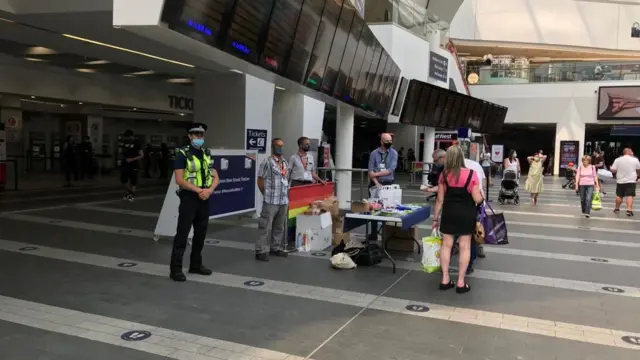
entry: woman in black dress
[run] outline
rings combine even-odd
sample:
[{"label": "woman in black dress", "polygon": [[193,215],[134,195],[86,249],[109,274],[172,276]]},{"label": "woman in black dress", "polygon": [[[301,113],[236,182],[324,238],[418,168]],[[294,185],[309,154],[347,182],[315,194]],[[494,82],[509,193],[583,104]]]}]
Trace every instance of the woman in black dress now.
[{"label": "woman in black dress", "polygon": [[[439,182],[433,225],[434,229],[440,228],[443,242],[440,252],[440,261],[443,275],[439,290],[447,290],[456,286],[456,293],[465,293],[471,290],[464,280],[470,260],[470,252],[472,236],[475,226],[477,215],[477,205],[484,200],[479,187],[480,185],[478,175],[471,170],[464,167],[464,157],[461,148],[457,146],[451,146],[447,151],[444,170]],[[458,278],[456,284],[450,279],[449,270],[451,251],[455,238],[458,238],[459,250]]]}]

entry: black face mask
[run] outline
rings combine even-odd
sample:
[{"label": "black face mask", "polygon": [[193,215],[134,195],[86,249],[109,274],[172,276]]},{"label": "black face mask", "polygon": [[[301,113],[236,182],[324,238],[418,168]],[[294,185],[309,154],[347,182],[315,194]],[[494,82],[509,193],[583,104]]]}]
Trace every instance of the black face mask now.
[{"label": "black face mask", "polygon": [[310,145],[304,145],[301,147],[302,151],[307,152],[310,150]]},{"label": "black face mask", "polygon": [[390,142],[387,142],[383,143],[383,146],[387,149],[389,149],[392,145],[392,143]]}]

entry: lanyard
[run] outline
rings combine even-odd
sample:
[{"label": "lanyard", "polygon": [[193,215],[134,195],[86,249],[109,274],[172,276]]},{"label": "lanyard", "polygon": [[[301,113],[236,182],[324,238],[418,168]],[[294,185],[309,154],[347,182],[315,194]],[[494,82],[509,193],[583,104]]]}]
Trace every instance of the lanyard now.
[{"label": "lanyard", "polygon": [[274,156],[275,157],[273,157],[276,163],[280,168],[280,171],[283,176],[286,176],[287,172],[286,166],[283,159],[278,160],[278,158]]},{"label": "lanyard", "polygon": [[388,150],[382,154],[381,157],[381,162],[385,164],[385,168],[386,166],[386,162],[389,152],[389,150]]},{"label": "lanyard", "polygon": [[304,156],[300,153],[298,153],[298,155],[305,171],[307,170],[308,160],[308,156],[306,153]]}]

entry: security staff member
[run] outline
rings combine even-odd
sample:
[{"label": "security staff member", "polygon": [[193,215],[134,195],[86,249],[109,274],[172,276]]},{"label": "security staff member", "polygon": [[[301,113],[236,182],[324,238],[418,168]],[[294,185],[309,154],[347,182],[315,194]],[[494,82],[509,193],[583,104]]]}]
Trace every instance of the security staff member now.
[{"label": "security staff member", "polygon": [[186,277],[182,269],[183,258],[187,243],[187,239],[192,226],[193,230],[192,248],[190,259],[189,273],[204,275],[211,275],[212,271],[202,265],[202,251],[209,221],[209,199],[219,183],[219,178],[208,150],[204,146],[204,135],[207,129],[207,125],[200,123],[193,123],[188,130],[190,145],[177,149],[174,167],[176,182],[180,189],[178,193],[180,200],[177,229],[173,244],[170,267],[170,279],[180,282],[186,281]]}]

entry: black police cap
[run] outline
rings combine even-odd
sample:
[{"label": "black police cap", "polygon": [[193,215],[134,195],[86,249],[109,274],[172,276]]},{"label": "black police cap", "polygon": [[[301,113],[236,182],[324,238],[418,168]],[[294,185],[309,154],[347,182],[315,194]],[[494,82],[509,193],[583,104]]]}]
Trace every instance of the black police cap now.
[{"label": "black police cap", "polygon": [[191,133],[196,132],[202,132],[200,133],[206,132],[208,128],[206,124],[197,122],[189,125],[187,129],[187,132]]}]

